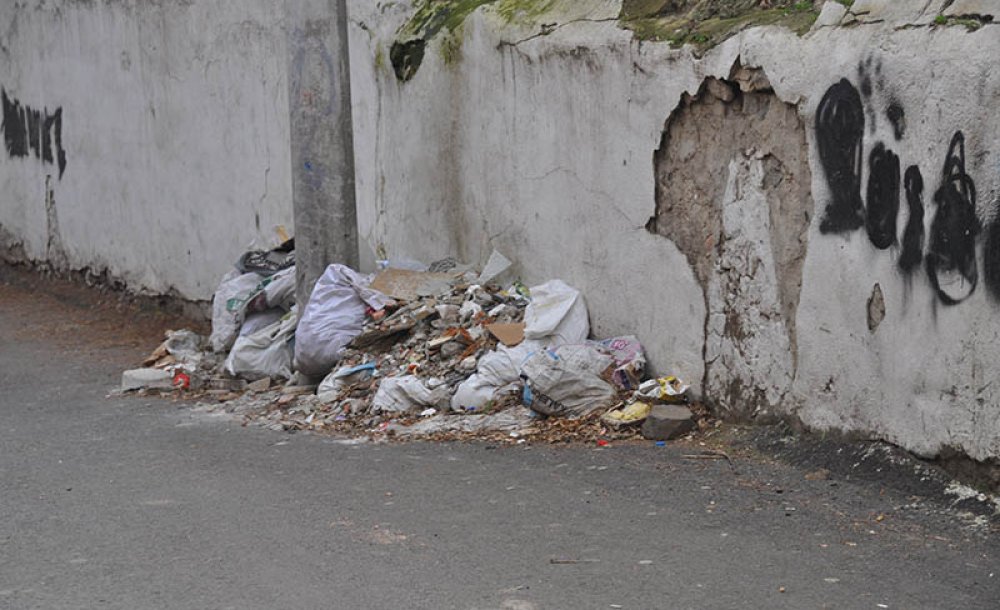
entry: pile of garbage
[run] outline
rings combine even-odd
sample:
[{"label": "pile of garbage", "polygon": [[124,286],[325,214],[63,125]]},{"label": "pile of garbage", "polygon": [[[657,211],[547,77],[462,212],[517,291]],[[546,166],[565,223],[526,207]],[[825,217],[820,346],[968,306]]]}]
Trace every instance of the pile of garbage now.
[{"label": "pile of garbage", "polygon": [[294,243],[291,239],[273,250],[247,252],[221,281],[213,299],[212,335],[205,341],[190,331],[173,331],[140,369],[125,372],[121,391],[162,391],[213,399],[200,407],[229,412],[273,428],[435,439],[477,437],[509,442],[596,440],[644,436],[662,441],[693,430],[696,419],[687,404],[687,387],[673,376],[643,381],[646,361],[639,339],[628,336],[591,340],[588,313],[582,293],[558,279],[529,288],[520,282],[498,283],[512,263],[496,251],[480,273],[449,258],[429,266],[383,261],[379,272],[365,275],[339,263],[330,265],[314,286],[308,302],[301,309],[295,302]]}]

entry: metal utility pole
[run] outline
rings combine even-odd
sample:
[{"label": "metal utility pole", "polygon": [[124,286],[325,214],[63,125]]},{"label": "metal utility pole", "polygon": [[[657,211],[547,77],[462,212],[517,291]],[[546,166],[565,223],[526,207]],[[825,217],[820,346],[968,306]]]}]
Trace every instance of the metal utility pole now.
[{"label": "metal utility pole", "polygon": [[287,0],[286,7],[289,66],[289,100],[293,202],[296,246],[297,286],[296,296],[300,311],[304,308],[316,280],[330,263],[339,262],[356,268],[358,261],[354,158],[346,0]]}]

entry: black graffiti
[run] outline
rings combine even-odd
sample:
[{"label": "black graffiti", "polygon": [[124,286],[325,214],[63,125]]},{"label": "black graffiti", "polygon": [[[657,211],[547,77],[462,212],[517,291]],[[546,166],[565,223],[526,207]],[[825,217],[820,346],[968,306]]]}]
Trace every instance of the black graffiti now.
[{"label": "black graffiti", "polygon": [[922,176],[917,166],[911,165],[907,169],[904,175],[904,182],[908,211],[908,218],[902,240],[902,251],[898,263],[899,267],[905,274],[909,275],[918,268],[923,259],[924,239],[924,213],[923,196],[924,186]]},{"label": "black graffiti", "polygon": [[1000,301],[1000,205],[996,205],[994,212],[994,216],[987,228],[983,254],[984,260],[983,271],[984,279],[988,292],[993,299]]},{"label": "black graffiti", "polygon": [[[900,202],[900,158],[882,142],[876,142],[869,153],[867,186],[864,201],[860,195],[862,154],[865,125],[873,125],[872,98],[877,88],[894,137],[899,141],[906,136],[905,110],[895,97],[884,92],[879,76],[881,65],[869,59],[858,66],[861,93],[846,79],[842,79],[827,90],[816,109],[816,137],[819,156],[831,194],[823,214],[819,229],[821,233],[849,233],[864,225],[870,242],[876,248],[885,250],[896,245]],[[985,228],[977,213],[975,181],[966,171],[965,135],[959,130],[953,134],[941,172],[940,183],[934,192],[929,224],[925,230],[924,180],[918,165],[907,166],[903,182],[906,196],[907,220],[901,236],[902,248],[897,264],[901,274],[909,278],[922,266],[938,300],[948,306],[961,303],[974,293],[979,282],[977,251],[980,238],[985,231],[983,250],[983,280],[991,297],[1000,302],[1000,201]]]},{"label": "black graffiti", "polygon": [[867,204],[866,227],[870,241],[877,248],[885,250],[896,243],[896,229],[899,206],[900,165],[898,156],[879,142],[874,147],[869,156],[869,179],[867,189]]},{"label": "black graffiti", "polygon": [[[867,102],[878,91],[882,91],[883,85],[881,76],[882,72],[882,62],[870,55],[866,60],[859,62],[858,67],[858,80],[861,94]],[[875,134],[877,127],[877,122],[878,116],[871,104],[865,104],[865,114],[867,118],[867,123],[869,134]]]},{"label": "black graffiti", "polygon": [[858,74],[862,94],[866,97],[870,97],[873,93],[874,89],[871,74],[873,66],[877,72],[881,73],[881,62],[876,63],[873,57],[869,56],[866,60],[859,62],[858,67]]},{"label": "black graffiti", "polygon": [[820,231],[825,234],[849,232],[861,227],[864,221],[861,194],[862,142],[865,121],[861,98],[856,88],[846,78],[830,87],[820,102],[816,112],[815,127],[819,154],[833,200],[827,205],[820,224]]},{"label": "black graffiti", "polygon": [[58,163],[60,179],[66,169],[66,153],[62,145],[62,107],[58,108],[50,115],[47,109],[41,110],[34,109],[8,96],[6,90],[0,89],[0,100],[3,114],[0,126],[4,135],[4,144],[9,156],[13,158],[33,156],[47,163]]},{"label": "black graffiti", "polygon": [[975,208],[976,194],[974,182],[965,170],[964,134],[957,130],[952,139],[942,172],[942,183],[934,195],[936,210],[930,229],[928,251],[925,261],[928,277],[942,302],[948,305],[960,303],[975,291],[979,279],[975,254],[975,240],[981,229]]},{"label": "black graffiti", "polygon": [[886,115],[893,129],[893,135],[898,142],[904,137],[906,128],[905,117],[905,112],[902,106],[896,101],[891,101],[886,108]]}]

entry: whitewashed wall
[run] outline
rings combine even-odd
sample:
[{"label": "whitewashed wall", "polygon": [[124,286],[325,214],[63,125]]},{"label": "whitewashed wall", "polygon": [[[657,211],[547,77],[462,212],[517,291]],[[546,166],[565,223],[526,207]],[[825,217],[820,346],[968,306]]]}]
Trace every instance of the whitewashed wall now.
[{"label": "whitewashed wall", "polygon": [[30,152],[25,158],[0,151],[0,247],[19,246],[32,261],[48,260],[59,266],[110,273],[135,289],[193,299],[209,299],[219,278],[248,245],[273,243],[278,224],[292,231],[286,41],[282,26],[283,4],[261,0],[84,2],[59,0],[1,3],[0,12],[0,85],[11,100],[40,111],[61,109],[61,137],[66,160],[64,172]]},{"label": "whitewashed wall", "polygon": [[[839,6],[828,9],[811,33],[801,38],[779,27],[747,30],[699,59],[687,51],[638,41],[614,22],[616,2],[556,3],[553,11],[526,25],[510,26],[485,6],[464,20],[457,61],[453,43],[433,38],[413,79],[400,83],[388,62],[388,49],[409,13],[400,4],[359,2],[353,2],[352,61],[362,258],[371,261],[375,251],[430,260],[449,254],[480,262],[496,247],[516,261],[518,272],[530,282],[559,276],[585,293],[596,335],[635,333],[644,341],[656,371],[679,373],[710,397],[724,389],[730,401],[755,400],[754,413],[794,413],[813,428],[858,431],[887,439],[927,456],[951,445],[978,459],[1000,456],[1000,391],[995,380],[1000,368],[1000,307],[988,285],[990,224],[1000,205],[1000,73],[993,66],[1000,53],[1000,25],[986,25],[974,32],[931,24],[941,2],[925,8],[896,3],[858,2],[867,14],[845,16]],[[766,202],[755,180],[753,155],[732,160],[725,200],[719,202],[723,231],[714,238],[740,247],[719,259],[715,270],[763,269],[737,289],[701,286],[686,257],[673,242],[644,228],[655,210],[654,159],[666,121],[685,93],[695,94],[706,76],[726,78],[738,57],[743,65],[763,69],[780,100],[795,105],[806,129],[812,197],[798,211],[810,215],[795,322],[770,316],[767,303],[774,301],[774,262],[766,237],[775,221],[753,211]],[[870,152],[879,141],[899,155],[901,172],[916,164],[925,180],[922,257],[930,251],[943,168],[954,133],[965,134],[965,171],[975,183],[979,234],[967,236],[977,264],[977,288],[959,304],[946,305],[929,282],[925,259],[909,277],[898,268],[908,203],[901,184],[896,244],[885,250],[874,247],[864,228],[840,233],[819,231],[832,193],[817,147],[815,110],[828,89],[844,77],[862,89],[862,67],[874,83],[865,105],[861,197],[866,199]],[[713,298],[745,312],[743,335],[733,338],[714,309]],[[906,134],[897,141],[884,110],[891,100],[905,108]],[[884,320],[870,331],[868,305],[876,283],[884,296]],[[538,23],[558,23],[550,34],[539,35]]]}]

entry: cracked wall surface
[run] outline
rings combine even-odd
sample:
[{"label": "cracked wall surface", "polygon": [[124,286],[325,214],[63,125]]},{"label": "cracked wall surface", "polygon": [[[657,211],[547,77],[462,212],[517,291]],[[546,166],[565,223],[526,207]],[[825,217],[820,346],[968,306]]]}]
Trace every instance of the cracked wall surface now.
[{"label": "cracked wall surface", "polygon": [[774,249],[771,203],[775,198],[773,179],[774,168],[763,155],[739,153],[730,160],[725,175],[725,191],[721,200],[721,231],[715,268],[706,285],[707,314],[705,355],[706,369],[704,393],[723,414],[737,419],[773,416],[791,389],[795,366],[795,355],[792,347],[795,334],[794,320],[786,318],[781,301],[781,282]]},{"label": "cracked wall surface", "polygon": [[[287,73],[283,7],[263,0],[206,2],[90,2],[35,0],[0,4],[0,86],[9,105],[36,110],[51,126],[41,139],[28,134],[25,150],[19,146],[18,129],[4,127],[5,146],[0,151],[0,256],[112,276],[138,291],[176,294],[195,301],[209,298],[220,278],[250,244],[270,245],[280,224],[292,233]],[[39,141],[37,155],[30,146]]]},{"label": "cracked wall surface", "polygon": [[[817,430],[834,429],[886,439],[927,456],[949,447],[978,459],[1000,456],[1000,395],[987,378],[1000,356],[1000,309],[988,286],[1000,265],[1000,210],[1000,126],[985,110],[999,104],[1000,78],[986,58],[1000,55],[994,21],[956,22],[945,2],[904,3],[856,1],[849,12],[839,3],[816,4],[820,16],[804,36],[780,27],[748,28],[710,49],[681,49],[640,40],[617,22],[622,5],[614,2],[554,3],[552,13],[510,22],[488,5],[469,13],[451,36],[430,38],[419,70],[403,83],[383,56],[411,15],[394,2],[374,6],[358,1],[351,8],[358,165],[359,229],[369,265],[377,253],[428,259],[450,254],[481,263],[494,246],[507,254],[528,283],[558,277],[582,289],[596,336],[630,332],[642,338],[655,372],[678,374],[717,409],[739,417],[783,414]],[[834,87],[845,79],[859,94],[841,96]],[[846,209],[846,225],[823,223]]]},{"label": "cracked wall surface", "polygon": [[737,64],[733,69],[733,80],[708,78],[695,95],[685,94],[665,125],[661,144],[654,154],[656,189],[655,213],[646,228],[673,241],[687,257],[705,293],[708,314],[705,324],[705,392],[722,411],[741,418],[773,413],[791,387],[796,357],[795,315],[798,307],[808,228],[813,210],[806,129],[796,107],[776,97],[764,71],[744,69]]}]

